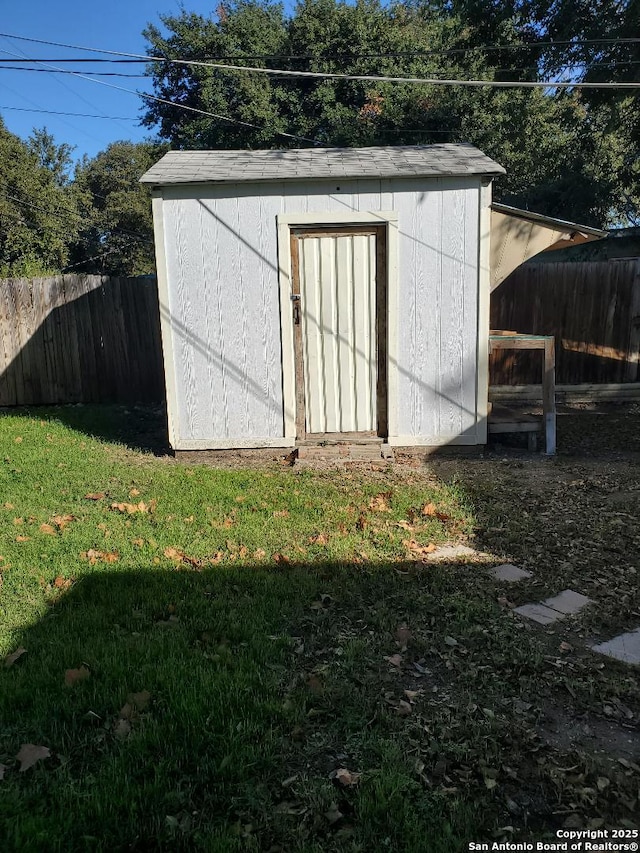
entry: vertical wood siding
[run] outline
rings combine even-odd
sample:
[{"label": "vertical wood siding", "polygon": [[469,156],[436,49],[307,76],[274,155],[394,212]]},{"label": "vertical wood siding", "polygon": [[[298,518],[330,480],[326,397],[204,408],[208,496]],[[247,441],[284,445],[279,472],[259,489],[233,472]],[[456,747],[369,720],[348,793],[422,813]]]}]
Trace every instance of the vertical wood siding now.
[{"label": "vertical wood siding", "polygon": [[303,331],[306,415],[306,431],[311,433],[372,431],[376,430],[376,400],[377,354],[375,335],[376,303],[376,235],[346,235],[344,236],[306,237],[299,240],[300,262],[300,281]]},{"label": "vertical wood siding", "polygon": [[[439,443],[475,430],[477,319],[479,178],[464,179],[349,180],[336,182],[294,181],[284,183],[165,188],[164,213],[169,299],[181,440],[228,440],[272,439],[284,436],[276,220],[277,214],[301,214],[331,212],[394,210],[399,214],[399,361],[399,434]],[[357,400],[345,397],[344,407],[356,407],[357,417],[371,404],[359,394]],[[325,356],[339,364],[343,354],[339,347]],[[282,306],[286,320],[290,306]]]}]

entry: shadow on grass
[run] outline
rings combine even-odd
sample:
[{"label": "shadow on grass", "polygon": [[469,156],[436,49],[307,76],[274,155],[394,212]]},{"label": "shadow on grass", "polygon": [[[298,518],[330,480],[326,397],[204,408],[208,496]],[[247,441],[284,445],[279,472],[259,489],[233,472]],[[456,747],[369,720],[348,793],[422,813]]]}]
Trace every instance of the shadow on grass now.
[{"label": "shadow on grass", "polygon": [[[444,781],[435,785],[416,767],[416,756],[431,749],[432,737],[415,718],[398,713],[403,684],[383,656],[399,651],[394,636],[400,616],[416,627],[407,658],[423,659],[429,641],[417,626],[442,619],[436,630],[461,634],[493,605],[460,597],[451,584],[450,567],[435,567],[417,575],[415,564],[369,567],[323,563],[265,569],[253,565],[192,572],[170,570],[98,571],[82,578],[65,591],[51,589],[46,615],[13,638],[27,653],[10,668],[0,670],[0,760],[6,767],[0,800],[2,851],[101,850],[327,851],[380,849],[453,853],[493,823],[492,813]],[[21,774],[15,757],[23,743],[48,746],[52,755]],[[363,773],[359,785],[340,789],[329,775],[342,766]],[[65,671],[85,667],[89,675],[72,686],[65,685]],[[420,690],[425,680],[416,671],[406,684]]]},{"label": "shadow on grass", "polygon": [[9,415],[46,420],[59,423],[84,434],[102,440],[122,444],[133,449],[151,453],[156,456],[164,456],[170,453],[167,431],[166,411],[164,404],[121,405],[117,404],[66,404],[54,406],[19,407],[0,410]]}]

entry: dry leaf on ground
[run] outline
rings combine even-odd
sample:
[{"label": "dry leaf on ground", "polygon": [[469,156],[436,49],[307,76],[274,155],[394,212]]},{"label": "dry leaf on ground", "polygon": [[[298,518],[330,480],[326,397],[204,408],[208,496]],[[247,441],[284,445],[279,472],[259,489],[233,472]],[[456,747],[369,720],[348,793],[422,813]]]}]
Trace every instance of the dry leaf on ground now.
[{"label": "dry leaf on ground", "polygon": [[86,559],[94,566],[97,562],[113,563],[118,560],[118,556],[117,552],[105,552],[95,549],[90,549],[87,551],[81,553],[81,558]]},{"label": "dry leaf on ground", "polygon": [[384,659],[392,666],[398,668],[402,667],[403,661],[403,657],[399,654],[395,654],[390,656],[385,656]]},{"label": "dry leaf on ground", "polygon": [[372,498],[369,503],[369,509],[375,512],[391,512],[388,502],[393,494],[389,491],[377,495]]},{"label": "dry leaf on ground", "polygon": [[66,686],[74,686],[77,682],[85,680],[90,677],[90,670],[85,666],[83,665],[76,669],[66,669],[64,678]]},{"label": "dry leaf on ground", "polygon": [[52,584],[54,588],[59,589],[66,589],[71,586],[73,581],[71,579],[65,578],[62,576],[57,576]]},{"label": "dry leaf on ground", "polygon": [[189,565],[193,568],[202,568],[203,560],[186,555],[185,553],[172,547],[167,547],[163,552],[165,557],[172,560],[177,563],[185,563]]},{"label": "dry leaf on ground", "polygon": [[16,542],[25,542],[30,540],[30,536],[19,535],[17,536],[16,537]]},{"label": "dry leaf on ground", "polygon": [[12,667],[27,651],[24,647],[19,647],[17,650],[10,654],[5,657],[5,667],[8,668]]},{"label": "dry leaf on ground", "polygon": [[313,534],[309,539],[309,544],[327,545],[329,540],[327,534],[323,533]]},{"label": "dry leaf on ground", "polygon": [[111,509],[116,510],[124,514],[130,514],[130,515],[138,513],[143,514],[151,513],[155,511],[158,502],[154,499],[147,504],[143,500],[136,504],[125,502],[115,502],[110,505]]},{"label": "dry leaf on ground", "polygon": [[273,512],[273,517],[275,518],[279,518],[279,517],[283,518],[289,516],[290,512],[286,509],[282,509],[284,510],[277,510]]},{"label": "dry leaf on ground", "polygon": [[50,757],[51,753],[50,749],[41,745],[27,744],[23,744],[20,750],[16,756],[16,760],[20,761],[20,772],[24,772],[32,767],[39,761]]},{"label": "dry leaf on ground", "polygon": [[2,781],[4,777],[6,770],[8,769],[6,765],[0,763],[0,781]]},{"label": "dry leaf on ground", "polygon": [[46,534],[56,536],[56,529],[51,525],[44,523],[39,526],[41,532]]},{"label": "dry leaf on ground", "polygon": [[74,516],[70,514],[65,514],[63,515],[56,515],[51,519],[58,528],[62,530],[70,523],[75,520]]},{"label": "dry leaf on ground", "polygon": [[436,546],[432,543],[423,546],[414,539],[410,539],[408,540],[403,540],[403,544],[408,551],[415,557],[422,557],[434,552],[436,550]]},{"label": "dry leaf on ground", "polygon": [[406,649],[408,642],[413,636],[411,630],[405,625],[400,625],[397,629],[395,633],[395,638],[397,642],[401,647],[402,650]]},{"label": "dry leaf on ground", "polygon": [[360,782],[361,774],[350,771],[345,768],[339,768],[331,774],[331,778],[337,783],[344,787],[354,787]]},{"label": "dry leaf on ground", "polygon": [[89,493],[84,495],[84,498],[88,500],[97,501],[102,500],[105,496],[105,494],[101,492],[98,492],[94,493]]}]

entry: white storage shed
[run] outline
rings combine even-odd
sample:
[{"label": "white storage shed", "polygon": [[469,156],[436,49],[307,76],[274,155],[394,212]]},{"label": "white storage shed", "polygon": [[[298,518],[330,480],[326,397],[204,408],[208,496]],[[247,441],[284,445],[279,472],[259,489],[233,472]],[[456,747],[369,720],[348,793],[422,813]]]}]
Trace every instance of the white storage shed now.
[{"label": "white storage shed", "polygon": [[398,446],[485,443],[487,434],[491,197],[491,180],[505,170],[470,144],[272,151],[176,151],[168,153],[141,178],[152,186],[154,223],[170,438],[174,450],[295,446],[299,442],[372,438]]}]

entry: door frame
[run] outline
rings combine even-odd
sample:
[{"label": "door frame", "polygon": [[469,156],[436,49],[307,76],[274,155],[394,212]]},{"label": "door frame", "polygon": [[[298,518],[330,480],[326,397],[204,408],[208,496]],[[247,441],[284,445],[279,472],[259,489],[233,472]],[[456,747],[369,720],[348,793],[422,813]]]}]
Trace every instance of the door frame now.
[{"label": "door frame", "polygon": [[[290,214],[277,214],[278,246],[278,268],[280,292],[280,318],[281,324],[284,421],[284,433],[287,438],[296,439],[297,433],[296,414],[301,404],[297,401],[296,366],[296,338],[292,306],[293,286],[292,232],[298,229],[310,230],[354,226],[383,226],[385,230],[386,254],[386,385],[386,425],[388,437],[398,435],[397,416],[398,315],[398,217],[396,211],[373,211],[369,212]],[[377,317],[376,326],[378,331],[380,318]]]}]

